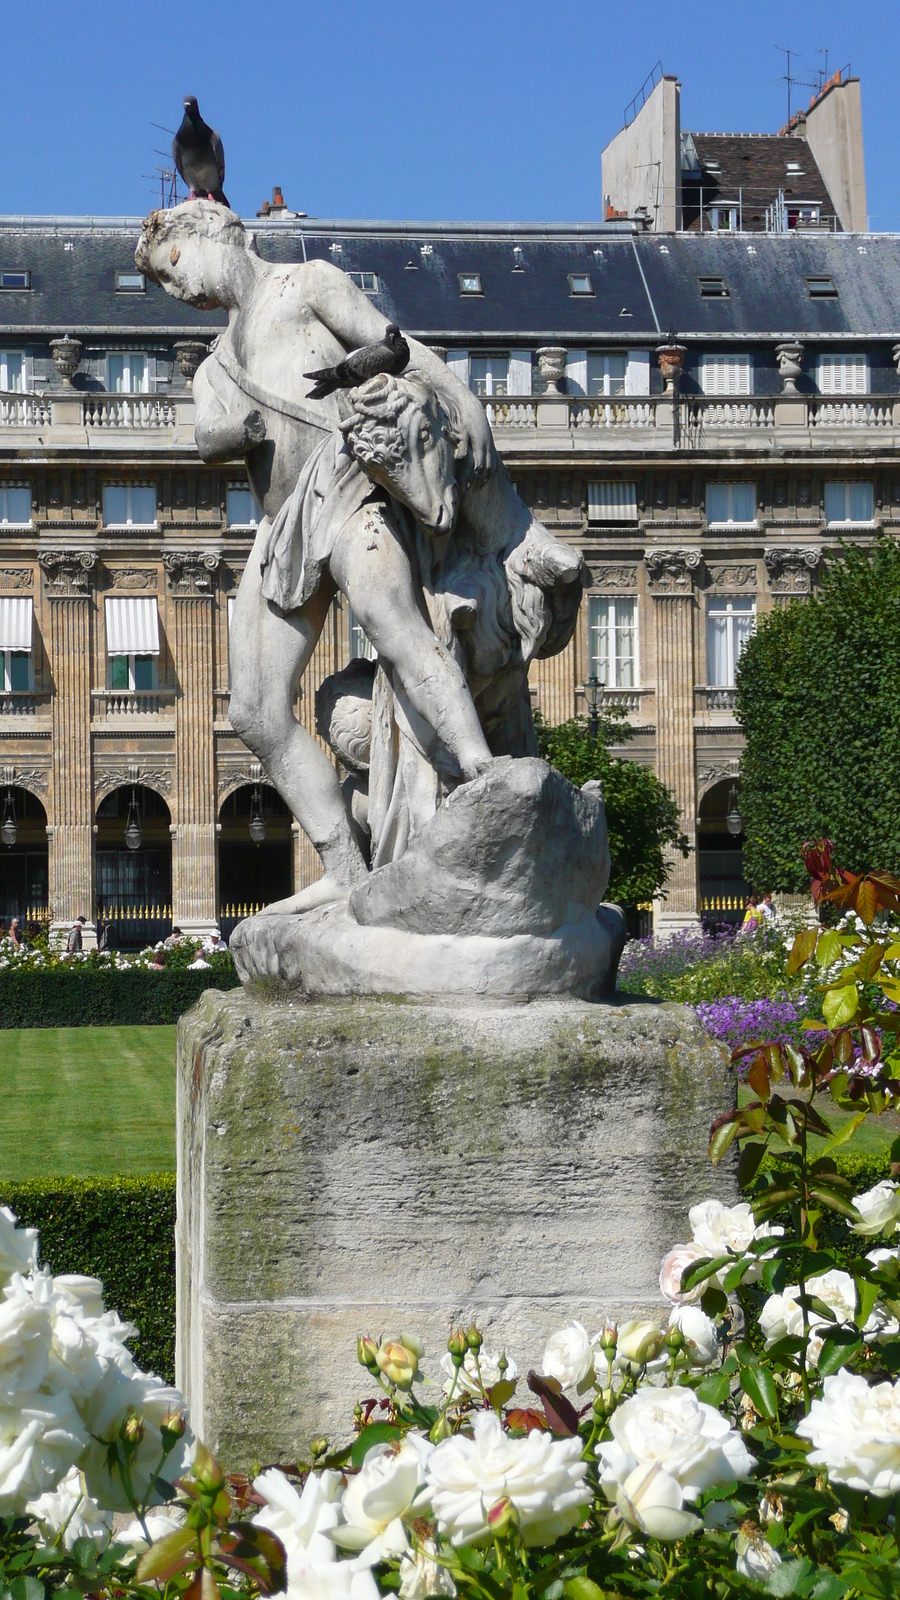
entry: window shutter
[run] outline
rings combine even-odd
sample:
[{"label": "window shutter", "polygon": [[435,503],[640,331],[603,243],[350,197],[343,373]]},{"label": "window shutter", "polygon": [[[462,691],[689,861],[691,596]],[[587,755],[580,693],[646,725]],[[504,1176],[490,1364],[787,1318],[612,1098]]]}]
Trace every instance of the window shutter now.
[{"label": "window shutter", "polygon": [[6,650],[30,652],[32,647],[33,597],[7,596],[0,596],[0,650]]},{"label": "window shutter", "polygon": [[34,359],[32,353],[25,353],[23,360],[23,388],[28,392],[34,392]]},{"label": "window shutter", "polygon": [[105,604],[107,656],[128,655],[159,655],[158,610],[156,596],[107,596]]},{"label": "window shutter", "polygon": [[508,379],[508,394],[512,396],[524,396],[532,394],[532,351],[511,350],[509,354]]},{"label": "window shutter", "polygon": [[647,395],[650,391],[650,356],[648,351],[628,351],[625,377],[625,393],[635,395]]},{"label": "window shutter", "polygon": [[469,351],[465,349],[447,350],[446,364],[452,373],[465,387],[469,387]]},{"label": "window shutter", "polygon": [[827,395],[867,394],[869,389],[868,376],[868,360],[865,354],[825,355],[820,357],[818,371],[820,394]]},{"label": "window shutter", "polygon": [[704,355],[701,367],[701,386],[705,394],[726,396],[749,395],[752,390],[752,369],[750,356],[743,354]]},{"label": "window shutter", "polygon": [[637,520],[636,487],[635,482],[605,481],[594,481],[588,483],[588,520],[592,522],[617,522]]},{"label": "window shutter", "polygon": [[587,350],[569,350],[566,355],[566,387],[569,394],[585,396],[587,390]]}]

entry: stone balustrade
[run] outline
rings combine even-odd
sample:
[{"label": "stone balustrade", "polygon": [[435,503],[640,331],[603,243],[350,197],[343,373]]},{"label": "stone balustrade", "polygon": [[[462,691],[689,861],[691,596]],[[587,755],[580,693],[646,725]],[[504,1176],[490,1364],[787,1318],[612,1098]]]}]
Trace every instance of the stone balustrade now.
[{"label": "stone balustrade", "polygon": [[177,696],[174,690],[155,689],[151,691],[102,689],[92,690],[93,720],[123,720],[131,721],[151,716],[174,715],[174,707]]},{"label": "stone balustrade", "polygon": [[150,435],[155,442],[169,442],[193,450],[194,405],[190,394],[120,394],[88,393],[71,390],[51,393],[0,391],[0,432],[29,434],[41,429],[43,445],[52,445],[57,434],[59,442],[91,444],[102,437],[104,448],[109,448],[119,436],[133,444],[137,435]]},{"label": "stone balustrade", "polygon": [[19,719],[33,718],[48,710],[50,702],[49,691],[0,691],[0,719],[14,718]]},{"label": "stone balustrade", "polygon": [[696,685],[695,690],[696,703],[695,710],[697,715],[723,713],[733,717],[736,703],[736,689],[732,687],[722,687],[703,685]]}]

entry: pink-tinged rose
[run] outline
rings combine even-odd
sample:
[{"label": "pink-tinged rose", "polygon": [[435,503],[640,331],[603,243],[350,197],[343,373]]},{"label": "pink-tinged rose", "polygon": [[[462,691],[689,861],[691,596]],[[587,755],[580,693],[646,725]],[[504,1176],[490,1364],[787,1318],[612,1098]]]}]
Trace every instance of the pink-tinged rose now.
[{"label": "pink-tinged rose", "polygon": [[684,1272],[706,1253],[692,1242],[673,1247],[663,1259],[659,1279],[661,1293],[673,1304],[693,1304],[699,1301],[706,1285],[701,1283],[686,1292],[681,1292],[681,1279]]}]

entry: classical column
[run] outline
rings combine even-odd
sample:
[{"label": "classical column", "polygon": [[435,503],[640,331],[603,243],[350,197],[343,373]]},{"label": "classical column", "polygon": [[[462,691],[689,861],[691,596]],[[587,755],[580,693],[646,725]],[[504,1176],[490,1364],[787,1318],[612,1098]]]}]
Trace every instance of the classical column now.
[{"label": "classical column", "polygon": [[686,859],[677,851],[671,856],[666,898],[654,902],[654,925],[658,933],[674,933],[699,921],[698,903],[696,799],[694,736],[693,590],[692,574],[700,567],[701,552],[695,548],[671,550],[647,549],[643,555],[655,612],[657,739],[657,773],[677,801],[682,829],[690,843],[691,853]]},{"label": "classical column", "polygon": [[52,697],[52,830],[48,829],[49,851],[49,897],[52,939],[64,937],[73,921],[82,915],[87,919],[82,941],[87,948],[95,944],[93,868],[94,818],[91,739],[91,651],[92,581],[97,557],[92,550],[60,549],[39,552],[50,618],[49,661],[55,691]]},{"label": "classical column", "polygon": [[764,553],[764,560],[768,575],[770,590],[777,605],[784,605],[796,597],[807,596],[811,593],[813,578],[822,560],[822,548],[817,545],[801,546],[769,546]]},{"label": "classical column", "polygon": [[163,556],[174,618],[173,652],[180,689],[176,702],[175,804],[176,820],[172,830],[172,921],[186,933],[201,937],[212,931],[218,920],[217,867],[217,815],[214,754],[213,591],[221,556],[216,551],[170,551]]}]

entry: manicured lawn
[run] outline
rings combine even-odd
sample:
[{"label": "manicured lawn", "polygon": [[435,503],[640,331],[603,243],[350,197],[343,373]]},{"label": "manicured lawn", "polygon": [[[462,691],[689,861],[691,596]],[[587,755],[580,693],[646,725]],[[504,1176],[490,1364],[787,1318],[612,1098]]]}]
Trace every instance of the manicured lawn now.
[{"label": "manicured lawn", "polygon": [[[877,1117],[869,1116],[852,1137],[851,1143],[843,1148],[860,1155],[869,1155],[887,1150],[900,1131],[900,1114],[888,1111]],[[845,1124],[853,1113],[845,1112],[834,1104],[825,1093],[816,1098],[816,1106],[832,1130],[836,1131]],[[745,1084],[739,1087],[739,1103],[743,1105],[758,1097]],[[810,1150],[815,1154],[822,1146],[823,1141],[813,1137],[810,1141]]]},{"label": "manicured lawn", "polygon": [[136,1026],[118,1027],[7,1030],[0,1033],[0,1181],[15,1181],[63,1175],[81,1177],[173,1171],[175,1166],[175,1026]]}]

